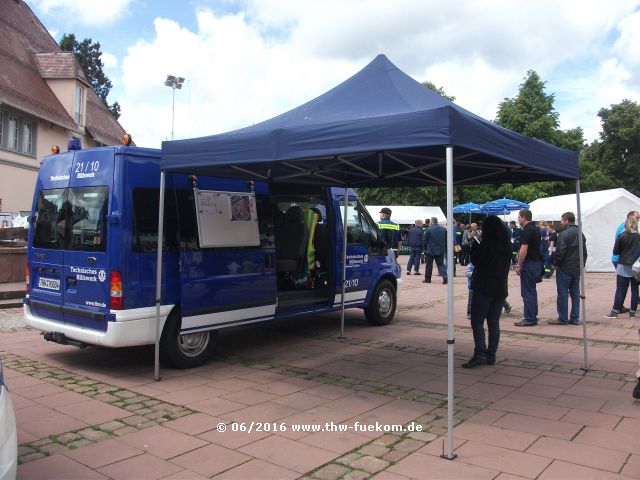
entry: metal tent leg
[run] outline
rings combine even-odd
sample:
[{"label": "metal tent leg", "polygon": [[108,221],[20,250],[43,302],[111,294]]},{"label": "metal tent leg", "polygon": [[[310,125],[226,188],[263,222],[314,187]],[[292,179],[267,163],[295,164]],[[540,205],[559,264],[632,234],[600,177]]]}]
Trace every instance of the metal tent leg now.
[{"label": "metal tent leg", "polygon": [[580,181],[579,178],[576,182],[577,219],[578,225],[578,233],[579,239],[578,243],[579,249],[580,273],[580,294],[582,314],[583,334],[584,364],[582,368],[584,371],[588,371],[588,357],[587,316],[586,303],[585,280],[584,255],[582,237],[582,218],[580,192]]},{"label": "metal tent leg", "polygon": [[156,303],[155,326],[155,341],[154,364],[154,380],[160,381],[160,364],[159,360],[160,340],[160,316],[161,296],[162,274],[163,239],[164,206],[165,194],[165,172],[161,170],[160,183],[159,216],[158,225],[157,260],[156,287]]}]

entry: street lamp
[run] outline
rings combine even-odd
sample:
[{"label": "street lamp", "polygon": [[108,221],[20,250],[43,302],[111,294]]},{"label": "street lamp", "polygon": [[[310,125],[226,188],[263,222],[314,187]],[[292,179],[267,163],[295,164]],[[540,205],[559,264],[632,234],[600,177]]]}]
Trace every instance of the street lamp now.
[{"label": "street lamp", "polygon": [[171,139],[174,140],[174,125],[175,103],[175,91],[176,89],[180,90],[185,80],[183,77],[177,77],[173,75],[167,75],[167,77],[164,84],[172,89],[172,124]]}]

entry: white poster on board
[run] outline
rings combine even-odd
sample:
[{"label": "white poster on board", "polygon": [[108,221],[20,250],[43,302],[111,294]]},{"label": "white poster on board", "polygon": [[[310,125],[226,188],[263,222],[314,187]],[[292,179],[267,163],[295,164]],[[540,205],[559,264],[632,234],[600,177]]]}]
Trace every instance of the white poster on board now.
[{"label": "white poster on board", "polygon": [[259,246],[260,242],[255,194],[251,193],[202,190],[196,189],[195,196],[199,239],[201,248],[248,246]]}]

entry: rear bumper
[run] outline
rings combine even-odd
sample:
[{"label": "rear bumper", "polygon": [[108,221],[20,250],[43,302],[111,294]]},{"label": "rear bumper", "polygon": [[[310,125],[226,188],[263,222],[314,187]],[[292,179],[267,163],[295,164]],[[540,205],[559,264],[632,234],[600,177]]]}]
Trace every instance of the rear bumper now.
[{"label": "rear bumper", "polygon": [[4,385],[0,385],[0,479],[7,480],[13,480],[16,478],[17,466],[17,438],[16,421],[10,396],[8,391]]},{"label": "rear bumper", "polygon": [[[115,316],[115,321],[107,321],[107,331],[94,330],[67,323],[49,319],[33,314],[28,304],[23,306],[25,323],[30,326],[41,331],[62,333],[67,337],[91,345],[96,345],[108,347],[124,347],[151,344],[155,343],[155,307],[149,307],[127,310],[113,310],[109,313]],[[161,332],[167,317],[174,305],[163,305],[160,309],[160,330]]]}]

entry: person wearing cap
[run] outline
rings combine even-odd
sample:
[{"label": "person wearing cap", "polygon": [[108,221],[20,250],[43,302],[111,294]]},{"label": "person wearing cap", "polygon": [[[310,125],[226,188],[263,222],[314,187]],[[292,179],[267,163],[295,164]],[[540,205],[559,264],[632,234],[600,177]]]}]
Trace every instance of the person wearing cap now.
[{"label": "person wearing cap", "polygon": [[378,227],[379,227],[388,247],[392,249],[397,256],[399,252],[400,244],[400,229],[399,225],[392,221],[390,219],[392,212],[391,208],[385,207],[380,210],[380,220],[378,223]]}]

